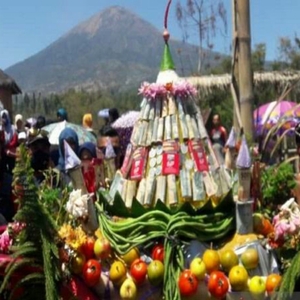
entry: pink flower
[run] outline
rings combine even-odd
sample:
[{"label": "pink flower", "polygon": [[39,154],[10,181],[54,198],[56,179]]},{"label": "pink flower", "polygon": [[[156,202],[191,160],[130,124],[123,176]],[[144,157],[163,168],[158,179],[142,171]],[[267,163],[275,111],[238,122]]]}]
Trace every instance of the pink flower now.
[{"label": "pink flower", "polygon": [[9,235],[8,230],[6,230],[1,234],[0,239],[0,251],[3,253],[8,253],[9,251],[9,249],[12,244],[12,240]]},{"label": "pink flower", "polygon": [[283,238],[290,230],[290,225],[288,221],[288,220],[283,219],[276,223],[274,227],[275,236],[275,240]]}]

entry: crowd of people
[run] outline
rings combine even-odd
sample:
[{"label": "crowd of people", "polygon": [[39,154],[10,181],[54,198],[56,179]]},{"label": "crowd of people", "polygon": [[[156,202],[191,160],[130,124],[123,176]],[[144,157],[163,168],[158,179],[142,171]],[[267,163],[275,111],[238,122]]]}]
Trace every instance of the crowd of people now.
[{"label": "crowd of people", "polygon": [[43,129],[46,125],[58,122],[69,121],[67,112],[63,107],[57,110],[57,120],[48,120],[43,116],[29,118],[24,120],[22,114],[16,114],[13,122],[8,111],[4,109],[1,112],[0,139],[0,220],[11,221],[15,212],[14,197],[12,189],[13,170],[15,166],[18,147],[23,144],[29,153],[36,182],[38,184],[43,182],[45,175],[45,170],[50,168],[55,169],[62,174],[61,184],[69,184],[68,175],[65,169],[65,163],[64,142],[65,140],[75,153],[83,163],[88,163],[99,156],[99,152],[104,158],[107,147],[111,145],[115,155],[116,169],[120,166],[121,161],[118,154],[119,142],[118,132],[110,125],[119,117],[118,110],[114,108],[105,110],[99,116],[102,120],[103,126],[97,130],[94,129],[92,114],[88,113],[83,116],[81,126],[94,135],[96,143],[90,142],[85,142],[79,146],[79,140],[76,132],[67,126],[60,132],[58,145],[51,144],[48,137],[48,132]]}]

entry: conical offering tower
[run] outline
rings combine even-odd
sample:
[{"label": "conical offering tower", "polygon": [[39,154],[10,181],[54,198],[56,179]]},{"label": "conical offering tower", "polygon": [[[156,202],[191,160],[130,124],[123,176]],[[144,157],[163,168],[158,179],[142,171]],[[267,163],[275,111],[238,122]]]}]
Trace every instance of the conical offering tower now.
[{"label": "conical offering tower", "polygon": [[165,42],[163,56],[158,76],[155,83],[144,82],[139,89],[139,93],[143,97],[139,117],[134,127],[130,143],[127,148],[123,165],[116,174],[110,189],[110,197],[114,198],[116,192],[120,193],[127,207],[131,207],[133,198],[137,199],[142,205],[149,207],[154,206],[158,200],[169,206],[176,206],[187,201],[198,207],[202,205],[210,198],[219,199],[230,190],[230,184],[225,169],[219,165],[210,143],[200,110],[196,104],[195,99],[197,92],[195,88],[185,80],[180,79],[176,72],[169,45],[169,34],[166,28],[163,35]]}]

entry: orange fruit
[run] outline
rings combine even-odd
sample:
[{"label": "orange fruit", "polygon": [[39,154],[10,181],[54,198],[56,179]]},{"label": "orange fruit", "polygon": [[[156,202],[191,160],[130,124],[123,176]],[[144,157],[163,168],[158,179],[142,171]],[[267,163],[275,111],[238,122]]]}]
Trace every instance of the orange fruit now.
[{"label": "orange fruit", "polygon": [[206,249],[204,253],[202,259],[206,267],[207,273],[210,274],[211,272],[219,270],[220,266],[220,259],[219,255],[217,251],[212,249]]},{"label": "orange fruit", "polygon": [[280,285],[281,281],[281,276],[278,274],[273,273],[273,274],[268,275],[266,282],[266,290],[269,296],[270,295],[271,295],[274,290]]}]

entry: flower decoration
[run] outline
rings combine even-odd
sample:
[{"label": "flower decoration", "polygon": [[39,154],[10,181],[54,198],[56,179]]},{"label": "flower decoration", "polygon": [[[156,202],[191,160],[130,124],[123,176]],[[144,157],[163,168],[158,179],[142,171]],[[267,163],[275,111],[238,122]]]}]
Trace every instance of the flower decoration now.
[{"label": "flower decoration", "polygon": [[82,195],[82,193],[81,189],[77,189],[79,190],[74,190],[70,193],[68,202],[66,204],[66,211],[71,214],[74,218],[83,218],[88,216],[88,201],[90,197],[90,195],[88,194]]},{"label": "flower decoration", "polygon": [[294,235],[299,233],[300,229],[300,211],[299,206],[294,200],[294,198],[292,198],[289,200],[284,204],[282,206],[279,213],[273,218],[273,223],[275,234],[275,240],[284,238],[288,235]]},{"label": "flower decoration", "polygon": [[5,254],[9,253],[10,246],[12,245],[13,240],[9,234],[8,229],[7,229],[1,234],[0,239],[0,252]]},{"label": "flower decoration", "polygon": [[76,250],[80,248],[85,242],[87,238],[86,234],[80,226],[75,228],[75,229],[69,224],[64,224],[60,229],[58,233],[59,233],[59,235],[66,243],[69,246],[73,249]]},{"label": "flower decoration", "polygon": [[185,98],[189,96],[196,96],[197,92],[196,88],[186,81],[178,81],[180,82],[163,84],[157,83],[151,83],[151,84],[147,82],[142,83],[142,84],[139,90],[139,94],[143,95],[146,99],[153,100],[158,97],[162,97],[168,94],[169,93],[174,96],[177,97]]}]

